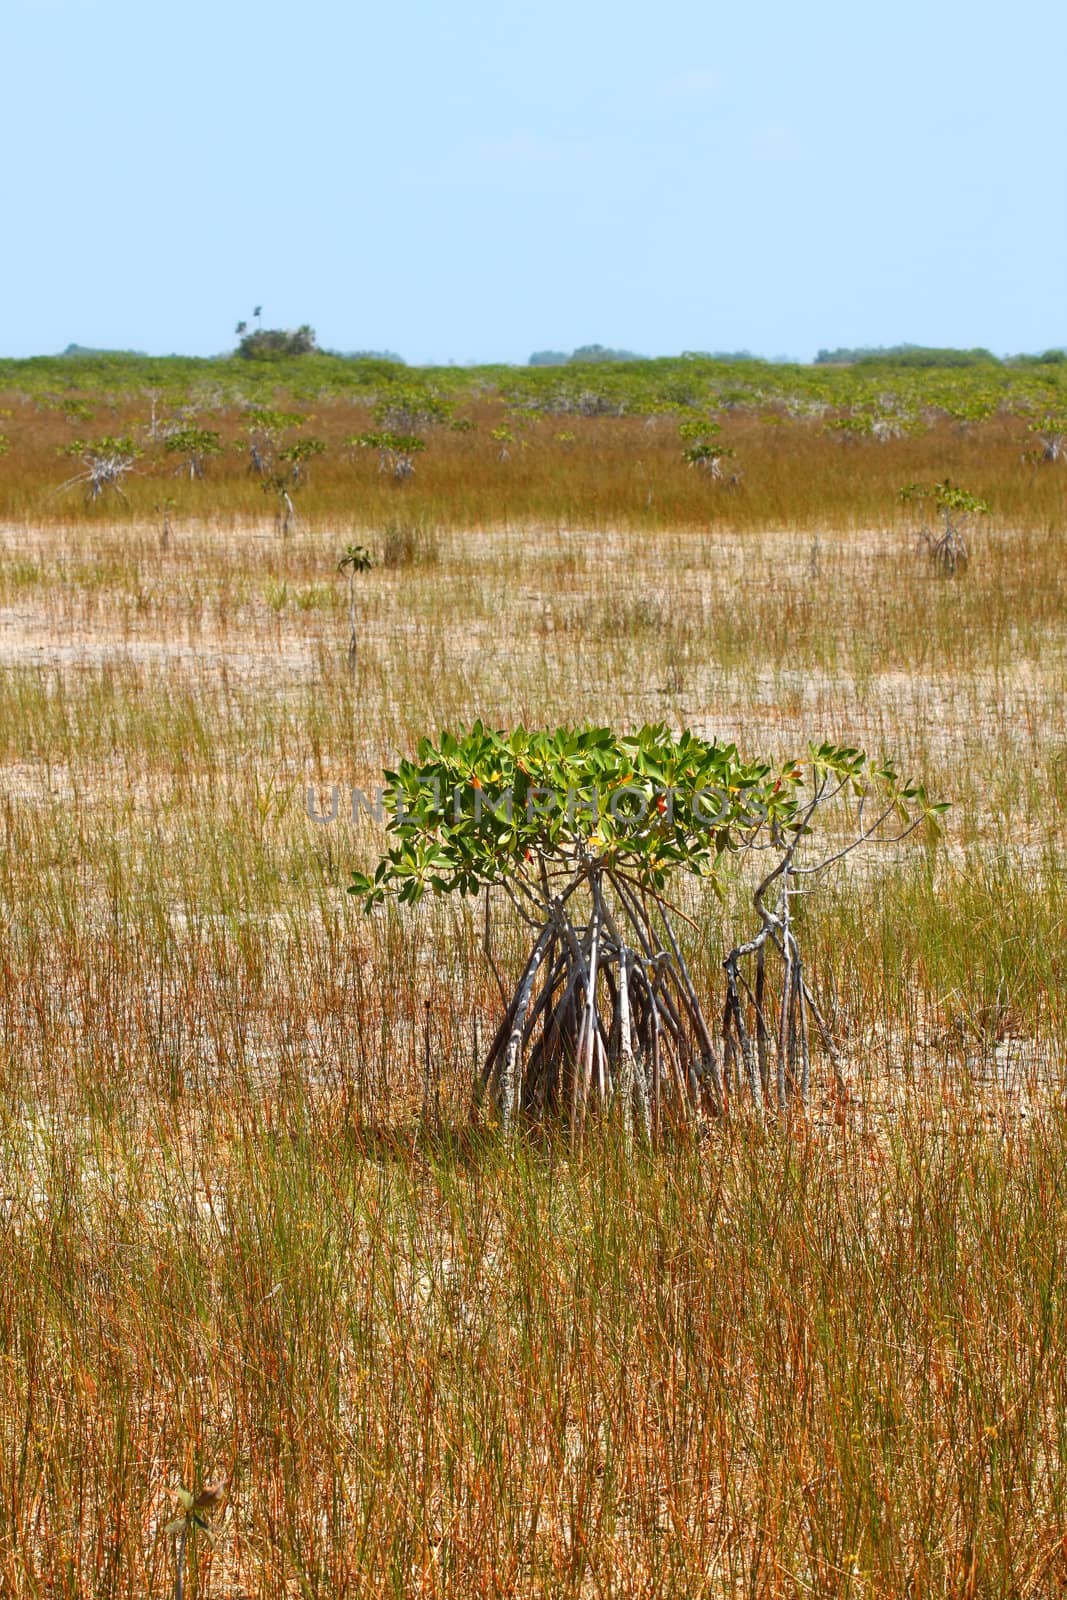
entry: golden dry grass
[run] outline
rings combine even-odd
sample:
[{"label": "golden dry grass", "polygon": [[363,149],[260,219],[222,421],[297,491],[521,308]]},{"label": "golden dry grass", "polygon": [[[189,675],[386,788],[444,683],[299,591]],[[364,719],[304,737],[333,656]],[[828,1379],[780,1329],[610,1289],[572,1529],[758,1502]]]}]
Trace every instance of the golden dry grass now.
[{"label": "golden dry grass", "polygon": [[[298,512],[313,526],[384,527],[391,521],[469,529],[502,526],[663,531],[717,527],[736,531],[845,529],[899,525],[898,491],[905,484],[948,477],[988,499],[1003,522],[1034,529],[1062,528],[1067,520],[1067,474],[1034,463],[1028,422],[1050,399],[1005,391],[1002,410],[980,422],[960,422],[940,411],[923,414],[923,388],[896,397],[916,428],[896,438],[847,438],[828,425],[878,388],[802,405],[794,414],[780,398],[761,404],[757,388],[746,394],[743,405],[643,413],[640,397],[631,397],[631,414],[588,416],[530,410],[468,384],[452,401],[465,432],[445,422],[417,426],[428,448],[415,459],[415,475],[402,486],[380,470],[377,450],[352,448],[345,442],[375,427],[371,395],[266,396],[302,421],[278,434],[276,447],[315,437],[327,450],[308,464],[306,484],[294,493]],[[0,394],[0,417],[11,451],[0,459],[0,520],[157,522],[169,501],[174,516],[238,525],[265,519],[273,502],[250,469],[248,408],[211,390],[184,402],[133,394],[89,394],[74,414],[21,393]],[[112,496],[88,509],[79,488],[55,492],[80,466],[65,453],[74,441],[126,435],[144,452],[125,484],[128,506]],[[713,414],[742,474],[736,487],[717,486],[685,463],[679,426]],[[166,453],[166,428],[185,423],[217,433],[222,451],[206,460],[203,481],[190,481],[179,457]],[[514,438],[503,450],[492,432],[502,424]],[[891,395],[899,380],[884,380]]]},{"label": "golden dry grass", "polygon": [[[195,1545],[187,1592],[203,1595],[1045,1595],[1067,1583],[1067,1391],[1064,1380],[1064,836],[1067,637],[1059,479],[1044,513],[979,529],[969,572],[951,583],[933,575],[906,526],[852,515],[818,529],[806,516],[644,528],[627,514],[594,532],[566,515],[478,524],[479,483],[468,502],[405,501],[414,533],[359,584],[360,667],[348,673],[346,591],[335,564],[353,536],[383,553],[385,512],[321,506],[284,542],[266,525],[180,515],[164,548],[155,523],[88,518],[9,523],[0,537],[0,1473],[0,1591],[14,1595],[159,1595],[174,1585],[168,1486],[229,1477],[218,1550]],[[843,1039],[848,1098],[830,1092],[823,1062],[810,1116],[781,1131],[736,1121],[630,1169],[607,1130],[574,1159],[550,1140],[509,1160],[491,1137],[462,1133],[476,1034],[485,1042],[499,999],[481,949],[481,914],[451,904],[361,919],[343,893],[348,870],[374,859],[373,825],[309,820],[305,792],[363,786],[422,733],[478,716],[494,724],[666,720],[777,754],[826,737],[892,754],[955,804],[941,851],[911,847],[825,886],[803,911],[810,970]],[[691,903],[704,919],[687,952],[707,995],[721,997],[722,913]],[[521,943],[498,916],[496,958],[513,969]],[[422,1118],[427,1002],[434,1117]]]}]

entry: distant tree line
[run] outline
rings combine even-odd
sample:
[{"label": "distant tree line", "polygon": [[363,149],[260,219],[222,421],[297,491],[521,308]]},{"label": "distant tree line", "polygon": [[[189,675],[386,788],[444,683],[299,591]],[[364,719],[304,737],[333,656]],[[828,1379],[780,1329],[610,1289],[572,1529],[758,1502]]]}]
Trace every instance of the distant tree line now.
[{"label": "distant tree line", "polygon": [[[1005,368],[1067,364],[1067,347],[1050,348],[1040,353],[1021,353],[999,357],[986,348],[961,349],[902,344],[888,347],[843,347],[819,349],[812,366],[865,368],[887,366],[899,369],[961,369],[988,366]],[[389,368],[405,367],[404,358],[390,350],[338,351],[319,347],[314,329],[305,323],[294,330],[257,327],[250,330],[246,322],[237,323],[238,342],[234,355],[249,362],[268,363],[309,355],[380,368],[385,377]],[[799,367],[807,364],[776,356],[769,361],[746,350],[718,351],[688,350],[673,358],[651,358],[629,350],[590,344],[570,351],[545,350],[532,353],[527,367],[537,368],[638,363],[650,368],[674,361],[688,363],[757,364],[762,367]],[[59,358],[93,362],[172,360],[197,362],[200,358],[176,356],[153,358],[140,351],[97,348],[71,342]],[[217,361],[229,359],[226,354],[205,359]]]},{"label": "distant tree line", "polygon": [[336,356],[340,359],[354,361],[377,361],[390,363],[401,366],[406,365],[405,359],[395,352],[387,350],[368,350],[342,351],[324,350],[323,353]]},{"label": "distant tree line", "polygon": [[815,365],[857,365],[890,362],[897,366],[928,367],[963,367],[997,362],[998,358],[989,349],[977,348],[967,350],[903,344],[889,347],[840,347],[834,350],[820,349],[815,358]]},{"label": "distant tree line", "polygon": [[[815,365],[867,365],[890,363],[897,367],[936,368],[970,367],[990,364],[1003,365],[1002,360],[986,348],[959,349],[951,347],[929,347],[911,344],[901,344],[889,347],[840,347],[832,350],[820,349],[815,359]],[[1056,363],[1067,361],[1067,349],[1052,349],[1038,355],[1022,354],[1005,358],[1007,364]]]},{"label": "distant tree line", "polygon": [[85,357],[89,358],[103,356],[126,356],[138,358],[147,358],[146,352],[129,349],[115,350],[111,349],[85,346],[71,342],[62,352],[63,357]]},{"label": "distant tree line", "polygon": [[552,366],[574,364],[593,364],[597,363],[642,361],[648,358],[640,354],[622,349],[614,349],[597,344],[592,344],[575,349],[570,355],[565,352],[549,350],[536,352],[530,356],[528,366]]}]

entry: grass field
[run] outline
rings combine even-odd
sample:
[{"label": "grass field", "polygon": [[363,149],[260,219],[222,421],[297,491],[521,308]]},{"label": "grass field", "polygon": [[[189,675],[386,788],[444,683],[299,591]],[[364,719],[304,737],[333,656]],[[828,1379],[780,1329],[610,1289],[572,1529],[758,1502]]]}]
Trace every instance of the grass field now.
[{"label": "grass field", "polygon": [[[709,484],[681,461],[676,418],[537,418],[503,463],[476,405],[474,431],[434,437],[409,486],[332,453],[313,467],[288,538],[237,460],[184,487],[162,540],[158,478],[131,484],[131,505],[44,500],[71,424],[53,410],[2,424],[14,442],[0,477],[0,1594],[157,1597],[174,1591],[173,1487],[228,1481],[214,1533],[191,1539],[185,1594],[201,1596],[1042,1596],[1067,1591],[1066,825],[1067,787],[1067,466],[1022,464],[1017,418],[849,446],[806,423],[723,422],[745,472],[736,491]],[[465,1121],[474,1061],[500,1014],[478,906],[444,903],[362,917],[344,891],[351,868],[370,866],[385,836],[346,802],[424,734],[480,716],[491,725],[666,721],[778,756],[826,738],[893,756],[952,804],[943,843],[858,859],[803,904],[808,970],[840,1041],[845,1090],[817,1055],[811,1107],[784,1126],[739,1115],[633,1163],[605,1129],[577,1152],[547,1136],[510,1152]],[[894,491],[905,481],[948,475],[991,500],[963,575],[936,576]],[[715,1015],[731,910],[690,896],[686,955]],[[354,538],[379,559],[358,582],[359,667],[347,670],[347,588],[336,562]],[[492,930],[497,964],[514,976],[523,944],[500,909]],[[333,440],[352,427],[332,400],[315,427]],[[337,821],[309,819],[308,786],[321,810],[339,785]]]}]

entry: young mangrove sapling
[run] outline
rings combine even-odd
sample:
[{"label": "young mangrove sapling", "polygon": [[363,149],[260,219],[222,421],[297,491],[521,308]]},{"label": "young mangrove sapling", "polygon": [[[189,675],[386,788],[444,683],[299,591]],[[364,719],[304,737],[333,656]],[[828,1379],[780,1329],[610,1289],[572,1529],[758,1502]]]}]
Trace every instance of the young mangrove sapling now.
[{"label": "young mangrove sapling", "polygon": [[[480,1069],[474,1106],[490,1095],[508,1133],[521,1117],[565,1117],[578,1138],[590,1113],[619,1108],[628,1139],[635,1124],[650,1140],[667,1117],[676,1123],[725,1112],[731,1094],[744,1088],[757,1109],[808,1095],[807,1015],[833,1044],[806,982],[789,903],[799,883],[873,839],[897,839],[945,809],[927,801],[924,791],[852,749],[821,745],[799,763],[743,762],[734,746],[655,726],[621,737],[604,727],[497,733],[477,722],[467,731],[420,742],[416,758],[387,773],[386,814],[393,841],[371,876],[355,873],[350,889],[369,911],[388,897],[413,905],[425,894],[502,894],[529,932],[528,954]],[[687,874],[706,881],[725,899],[728,863],[741,855],[766,851],[773,863],[755,890],[758,927],[749,940],[727,941],[725,1009],[720,1054],[681,948],[675,925],[686,917],[668,897],[673,881]],[[829,806],[852,798],[851,831],[813,860],[808,843],[816,821]],[[778,957],[780,998],[771,1002],[767,956]],[[773,1047],[778,1062],[773,1093],[768,1065]],[[755,959],[755,987],[744,971]]]}]

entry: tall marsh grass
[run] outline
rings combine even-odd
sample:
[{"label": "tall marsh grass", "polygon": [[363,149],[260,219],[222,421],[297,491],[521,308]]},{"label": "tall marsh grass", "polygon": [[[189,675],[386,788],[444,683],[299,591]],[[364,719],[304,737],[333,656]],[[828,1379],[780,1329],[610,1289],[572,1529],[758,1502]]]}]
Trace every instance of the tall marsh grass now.
[{"label": "tall marsh grass", "polygon": [[165,1594],[171,1581],[165,1487],[222,1472],[230,1486],[217,1549],[200,1543],[194,1592],[340,1595],[1047,1594],[1064,1583],[1067,1503],[1062,1184],[1067,1135],[1062,1111],[1025,1125],[989,1123],[978,1104],[916,1099],[876,1137],[835,1130],[766,1134],[737,1123],[700,1150],[679,1149],[636,1169],[603,1140],[575,1160],[550,1146],[505,1162],[496,1145],[368,1133],[341,1095],[313,1095],[295,1081],[269,1095],[235,1077],[187,1118],[162,1101],[68,1105],[63,1118],[5,1119],[3,1165],[21,1200],[0,1231],[0,1269],[17,1291],[2,1302],[5,1485],[0,1571],[8,1593]]},{"label": "tall marsh grass", "polygon": [[[0,1594],[60,1597],[169,1595],[174,1581],[171,1487],[227,1479],[217,1543],[191,1541],[186,1594],[202,1595],[1034,1596],[1067,1587],[1064,1115],[1065,606],[1059,478],[980,535],[966,577],[939,581],[882,507],[896,479],[935,470],[929,440],[846,448],[783,429],[745,445],[745,485],[721,502],[676,460],[676,440],[623,419],[567,419],[577,441],[481,460],[477,435],[436,439],[405,490],[321,461],[287,540],[247,516],[248,484],[237,475],[190,487],[163,545],[157,521],[64,508],[5,529],[0,545]],[[509,1156],[465,1121],[473,1063],[500,1010],[479,903],[360,918],[343,892],[350,868],[372,864],[381,837],[346,801],[424,733],[480,715],[494,724],[666,720],[776,754],[830,737],[894,756],[954,803],[944,843],[866,862],[796,908],[810,977],[842,1043],[842,1084],[820,1055],[809,1116],[761,1130],[738,1118],[631,1166],[605,1129],[577,1157],[548,1137]],[[712,1011],[740,881],[726,910],[687,895],[686,956]],[[347,669],[347,589],[336,563],[352,532],[366,533],[379,564],[359,580],[359,670]],[[980,492],[1011,452],[996,435],[950,469]],[[490,928],[494,961],[513,974],[524,941],[498,908]],[[334,783],[343,798],[334,824],[307,817],[308,786],[325,802]],[[651,509],[636,493],[638,444],[655,471]]]},{"label": "tall marsh grass", "polygon": [[[322,396],[302,412],[299,436],[313,436],[327,447],[292,494],[298,518],[304,523],[385,527],[393,523],[473,529],[535,523],[550,527],[647,530],[726,528],[733,530],[908,527],[911,515],[897,503],[904,484],[950,477],[989,501],[998,522],[1039,531],[1062,529],[1067,521],[1067,472],[1029,459],[1025,415],[998,414],[966,426],[942,417],[901,438],[844,443],[820,415],[762,415],[754,408],[719,412],[723,438],[734,450],[743,475],[736,485],[714,481],[686,464],[678,429],[685,414],[569,417],[561,439],[560,418],[528,412],[516,420],[499,399],[467,397],[459,405],[470,430],[431,424],[413,477],[400,483],[379,468],[377,451],[353,449],[345,441],[371,426],[370,400]],[[200,409],[197,422],[220,434],[224,451],[207,463],[202,481],[175,472],[173,459],[150,436],[148,403],[132,395],[115,395],[88,423],[22,400],[8,429],[12,447],[0,466],[0,520],[156,523],[212,519],[237,528],[273,515],[273,501],[249,466],[246,410],[218,399]],[[77,435],[90,439],[102,434],[134,436],[145,452],[122,484],[125,501],[112,492],[87,506],[78,487],[57,494],[73,465],[63,453]],[[519,432],[504,461],[493,431],[506,418]]]}]

